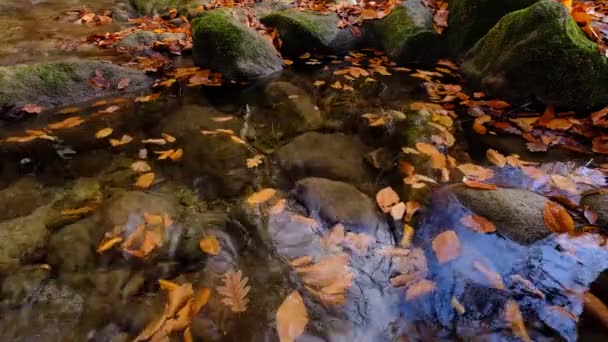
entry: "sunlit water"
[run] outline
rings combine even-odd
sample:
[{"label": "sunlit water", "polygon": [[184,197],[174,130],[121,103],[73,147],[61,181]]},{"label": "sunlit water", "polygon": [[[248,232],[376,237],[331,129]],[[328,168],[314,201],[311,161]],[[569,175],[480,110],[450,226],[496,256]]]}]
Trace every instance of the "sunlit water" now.
[{"label": "sunlit water", "polygon": [[[608,254],[604,238],[594,233],[571,238],[554,234],[526,247],[495,234],[478,234],[458,223],[466,211],[443,186],[405,194],[403,201],[414,199],[424,204],[408,256],[386,256],[386,248],[399,246],[403,225],[377,212],[354,223],[332,221],[332,209],[345,207],[340,202],[366,201],[356,197],[331,198],[325,207],[311,209],[296,180],[315,175],[349,182],[373,200],[376,190],[392,184],[402,196],[403,176],[396,168],[397,160],[389,160],[387,168],[358,165],[363,169],[329,172],[322,166],[302,166],[298,172],[287,170],[277,150],[308,130],[355,137],[366,152],[381,148],[392,152],[430,138],[412,127],[424,126],[409,109],[411,102],[428,100],[422,80],[398,72],[357,83],[353,92],[328,87],[336,80],[332,73],[340,64],[311,65],[299,60],[294,68],[252,84],[191,88],[182,83],[160,90],[158,101],[134,102],[139,93],[76,105],[77,113],[63,114],[47,113],[2,124],[0,138],[24,136],[27,130],[42,130],[73,115],[86,120],[76,127],[54,130],[57,139],[0,144],[0,198],[5,209],[0,225],[20,217],[32,218],[20,224],[28,227],[43,219],[50,227],[38,250],[27,251],[27,266],[11,266],[1,274],[0,335],[5,341],[124,341],[133,339],[147,324],[162,313],[165,297],[157,284],[160,278],[212,289],[212,298],[203,311],[192,320],[191,330],[196,340],[276,341],[275,312],[285,297],[296,288],[304,297],[310,321],[299,341],[467,340],[486,341],[515,340],[521,337],[505,317],[505,307],[511,299],[517,302],[531,340],[574,340],[577,335],[577,318],[583,311],[581,294],[608,264]],[[70,24],[55,19],[62,11],[85,5],[107,8],[112,1],[23,3],[1,2],[0,22],[9,29],[0,39],[0,64],[56,58],[66,54],[57,44],[112,28]],[[289,260],[310,255],[316,262],[337,256],[348,257],[348,267],[336,270],[354,278],[340,305],[330,305],[331,295],[321,301]],[[163,244],[143,259],[116,248],[102,253],[95,252],[105,235],[119,225],[130,235],[144,220],[144,214],[169,215],[174,222],[163,236]],[[232,313],[215,290],[225,272],[239,268],[250,281],[249,305],[245,313]],[[486,148],[470,137],[467,117],[453,127],[457,141],[450,151],[461,162],[487,163],[478,155]],[[345,223],[349,232],[370,234],[374,240],[364,253],[343,244],[329,248],[322,242],[336,223]],[[441,232],[452,230],[460,237],[459,258],[446,264],[436,261],[431,240]],[[435,290],[412,299],[404,287],[392,287],[388,279],[409,272],[434,282]],[[494,180],[499,185],[544,192],[517,169],[498,170]],[[156,179],[147,190],[136,189],[138,173],[131,168],[136,160],[147,160]],[[270,202],[255,207],[245,203],[248,193],[270,187],[279,191]],[[393,118],[378,127],[370,127],[365,113],[383,114],[392,110],[407,114],[405,121]],[[199,251],[198,240],[212,234],[221,244],[220,254],[211,257]],[[353,151],[337,151],[327,146],[308,146],[292,154],[328,149],[327,159],[347,160]],[[322,126],[311,128],[296,112],[324,117]],[[162,151],[183,148],[180,160],[156,160]],[[143,144],[141,140],[161,138],[165,132],[177,139],[168,145]],[[112,147],[108,139],[125,135],[134,139],[123,145]],[[558,154],[550,162],[587,161]],[[62,210],[93,208],[81,214],[64,216]],[[263,163],[251,168],[245,162],[263,154]],[[110,138],[95,137],[102,128],[114,129]],[[601,335],[601,329],[584,325],[583,332]],[[43,211],[47,206],[59,213],[59,218]],[[284,197],[286,207],[278,211],[275,206]],[[454,298],[466,309],[460,313]],[[313,85],[320,80],[327,82],[323,87]],[[190,65],[188,56],[178,63]],[[116,111],[99,113],[116,105]]]}]

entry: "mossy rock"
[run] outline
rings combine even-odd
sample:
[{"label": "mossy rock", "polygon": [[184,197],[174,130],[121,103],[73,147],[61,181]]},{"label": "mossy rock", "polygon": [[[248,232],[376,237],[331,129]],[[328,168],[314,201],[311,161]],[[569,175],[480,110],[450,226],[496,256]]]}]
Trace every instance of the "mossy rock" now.
[{"label": "mossy rock", "polygon": [[205,13],[192,21],[193,41],[193,57],[196,65],[203,67],[209,67],[222,73],[229,79],[254,79],[266,76],[282,69],[282,60],[279,53],[269,41],[260,34],[243,23],[227,9],[216,9]]},{"label": "mossy rock", "polygon": [[538,0],[449,0],[449,9],[448,26],[446,30],[449,54],[455,57],[460,57],[468,51],[481,38],[505,15],[511,12],[525,8],[537,2]]},{"label": "mossy rock", "polygon": [[462,66],[462,72],[472,81],[484,87],[488,93],[516,102],[523,102],[535,98],[544,103],[573,108],[580,108],[608,103],[608,60],[600,54],[598,45],[587,38],[571,17],[567,8],[553,0],[543,0],[525,9],[511,13],[502,18],[470,51],[465,62]]},{"label": "mossy rock", "polygon": [[440,51],[440,36],[435,30],[433,24],[433,16],[429,9],[422,4],[420,0],[408,0],[401,5],[396,7],[388,16],[380,20],[370,21],[369,27],[370,27],[375,40],[379,42],[380,46],[392,60],[400,64],[426,64],[433,63],[439,55]]},{"label": "mossy rock", "polygon": [[284,53],[288,55],[298,55],[305,52],[314,51],[339,54],[346,53],[356,47],[358,43],[358,38],[354,36],[350,29],[340,29],[337,27],[339,19],[336,13],[332,12],[326,15],[310,11],[302,11],[295,9],[289,9],[282,11],[270,14],[261,18],[261,22],[265,25],[270,27],[274,27],[278,30],[283,44],[281,48]]},{"label": "mossy rock", "polygon": [[[32,103],[47,108],[66,105],[85,101],[100,97],[110,96],[122,92],[117,87],[119,80],[127,78],[131,80],[127,91],[141,90],[151,85],[152,80],[141,71],[98,61],[84,60],[67,60],[62,61],[23,65],[14,65],[0,68],[0,109]],[[110,87],[106,89],[96,88],[88,82],[96,75],[97,70],[102,72],[104,78],[110,82]]]},{"label": "mossy rock", "polygon": [[131,0],[132,4],[139,13],[143,15],[149,15],[158,14],[166,10],[171,9],[177,9],[181,13],[187,13],[191,9],[195,8],[203,3],[202,1],[192,0]]}]

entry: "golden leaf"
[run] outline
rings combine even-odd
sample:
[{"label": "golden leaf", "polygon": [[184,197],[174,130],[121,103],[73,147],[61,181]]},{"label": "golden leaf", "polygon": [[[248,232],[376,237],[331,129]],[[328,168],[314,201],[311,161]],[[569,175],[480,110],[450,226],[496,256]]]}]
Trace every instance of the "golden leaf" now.
[{"label": "golden leaf", "polygon": [[209,236],[200,240],[199,245],[201,250],[206,253],[212,255],[218,255],[221,249],[220,243],[219,242],[215,236]]},{"label": "golden leaf", "polygon": [[83,119],[77,116],[73,117],[71,117],[59,122],[53,123],[47,126],[51,129],[63,129],[72,128],[77,126],[83,123],[84,121]]},{"label": "golden leaf", "polygon": [[164,290],[169,291],[177,289],[180,285],[174,282],[167,280],[163,279],[159,279],[158,281],[160,288]]},{"label": "golden leaf", "polygon": [[445,263],[451,261],[455,259],[460,255],[461,251],[461,247],[459,239],[456,233],[452,230],[448,230],[443,232],[439,234],[433,239],[432,244],[432,248],[436,255],[437,259],[440,264]]},{"label": "golden leaf", "polygon": [[279,336],[280,342],[292,342],[303,333],[306,326],[309,320],[307,311],[302,298],[298,291],[294,290],[291,294],[287,296],[279,307],[276,313],[277,331]]},{"label": "golden leaf", "polygon": [[554,183],[561,189],[571,194],[576,195],[579,193],[577,187],[576,183],[571,179],[567,177],[555,174],[550,176],[552,177],[551,178]]},{"label": "golden leaf", "polygon": [[230,308],[233,312],[237,313],[246,311],[249,300],[247,297],[251,287],[247,285],[248,277],[243,278],[241,270],[235,271],[230,271],[224,275],[224,286],[217,286],[217,291],[223,296],[222,303]]},{"label": "golden leaf", "polygon": [[510,298],[505,305],[505,314],[504,312],[505,319],[511,326],[512,331],[525,342],[530,342],[532,341],[527,332],[520,309],[516,301]]},{"label": "golden leaf", "polygon": [[570,214],[561,206],[549,200],[545,205],[543,209],[543,218],[546,225],[550,230],[556,233],[573,233],[575,230],[574,221]]},{"label": "golden leaf", "polygon": [[68,107],[66,108],[65,108],[56,112],[56,114],[72,114],[77,112],[80,111],[80,108],[76,107]]},{"label": "golden leaf", "polygon": [[123,237],[113,237],[109,239],[104,239],[100,245],[97,249],[97,253],[102,253],[110,249],[114,246],[118,244],[123,241]]},{"label": "golden leaf", "polygon": [[499,152],[493,149],[489,149],[486,151],[486,155],[487,159],[495,165],[501,168],[505,166],[507,161],[506,160],[505,156],[503,155]]},{"label": "golden leaf", "polygon": [[146,189],[150,187],[153,183],[155,179],[155,174],[152,172],[147,172],[149,173],[145,173],[138,177],[135,186],[142,189]]},{"label": "golden leaf", "polygon": [[258,154],[251,158],[249,158],[246,160],[246,164],[247,168],[255,168],[263,163],[263,160],[264,156],[260,154]]},{"label": "golden leaf", "polygon": [[253,205],[265,203],[275,196],[276,192],[276,190],[271,188],[266,188],[254,193],[247,198],[247,203]]},{"label": "golden leaf", "polygon": [[122,136],[120,140],[115,139],[111,139],[109,140],[110,144],[114,147],[130,143],[133,139],[131,136],[125,134],[125,135]]},{"label": "golden leaf", "polygon": [[482,181],[487,179],[493,177],[494,173],[491,169],[488,169],[481,166],[475,165],[470,163],[466,163],[458,166],[457,167],[465,176],[473,178],[477,180]]},{"label": "golden leaf", "polygon": [[410,301],[420,297],[424,295],[434,291],[436,288],[436,284],[429,280],[425,279],[421,279],[407,288],[406,293],[406,301]]},{"label": "golden leaf", "polygon": [[176,141],[176,138],[173,136],[169,134],[165,133],[161,133],[161,135],[168,143],[172,143]]},{"label": "golden leaf", "polygon": [[99,139],[105,138],[109,136],[113,133],[113,129],[111,128],[103,128],[96,132],[95,136],[98,140]]}]

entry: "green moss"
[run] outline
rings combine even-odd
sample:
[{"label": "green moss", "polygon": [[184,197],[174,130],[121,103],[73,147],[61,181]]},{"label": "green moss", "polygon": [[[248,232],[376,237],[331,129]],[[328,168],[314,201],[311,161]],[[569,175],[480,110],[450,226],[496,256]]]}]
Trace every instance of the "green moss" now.
[{"label": "green moss", "polygon": [[462,70],[472,80],[480,83],[494,93],[515,100],[523,101],[533,97],[547,103],[572,107],[581,107],[597,105],[608,102],[608,60],[600,54],[597,44],[589,40],[574,21],[565,7],[551,0],[543,0],[528,8],[511,13],[502,18],[475,46],[469,53],[467,61],[463,65]]},{"label": "green moss", "polygon": [[408,1],[402,5],[395,8],[390,15],[381,20],[377,21],[373,27],[376,35],[381,42],[381,46],[391,58],[399,63],[411,63],[432,62],[439,52],[439,36],[435,31],[433,25],[432,16],[429,10],[418,0]]},{"label": "green moss", "polygon": [[287,35],[294,35],[306,39],[314,39],[323,45],[328,46],[335,37],[337,33],[338,16],[333,13],[326,15],[322,15],[314,12],[306,11],[301,11],[294,9],[291,9],[270,14],[260,19],[264,25],[277,28],[282,36]]},{"label": "green moss", "polygon": [[460,56],[469,49],[485,34],[505,15],[511,12],[528,7],[539,0],[451,0],[449,3],[449,12],[447,34],[450,53],[454,56]]}]

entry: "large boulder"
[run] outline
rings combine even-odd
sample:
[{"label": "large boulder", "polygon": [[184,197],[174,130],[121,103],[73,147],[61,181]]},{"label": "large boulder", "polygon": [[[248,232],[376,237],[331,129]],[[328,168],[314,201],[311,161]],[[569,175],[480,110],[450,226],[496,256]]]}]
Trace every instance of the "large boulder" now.
[{"label": "large boulder", "polygon": [[355,47],[358,43],[358,39],[349,28],[343,29],[338,28],[339,19],[337,14],[333,12],[327,14],[323,14],[310,11],[301,11],[297,9],[290,9],[273,13],[261,18],[261,22],[265,25],[271,27],[275,27],[279,32],[282,43],[281,50],[289,55],[298,55],[305,52],[314,51],[339,54],[347,52]]},{"label": "large boulder", "polygon": [[4,189],[0,190],[0,221],[11,219],[29,214],[37,208],[48,203],[50,197],[44,190],[41,184],[30,178],[22,178]]},{"label": "large boulder", "polygon": [[45,224],[45,218],[49,210],[47,207],[41,207],[35,211],[30,215],[17,218],[0,223],[0,273],[23,264],[41,260],[45,254],[49,233]]},{"label": "large boulder", "polygon": [[227,9],[216,9],[205,13],[192,21],[193,43],[193,55],[195,63],[202,67],[209,67],[222,73],[229,79],[253,79],[266,76],[282,69],[283,62],[279,54],[270,41],[257,32],[240,21],[237,16]]},{"label": "large boulder", "polygon": [[390,15],[378,21],[372,21],[371,26],[372,32],[381,47],[392,60],[400,64],[405,64],[432,63],[438,57],[440,50],[440,35],[435,31],[433,23],[433,16],[428,7],[424,6],[420,0],[410,0],[394,8]]},{"label": "large boulder", "polygon": [[[81,102],[100,97],[115,95],[123,91],[117,87],[120,80],[129,78],[130,82],[126,90],[131,91],[140,90],[151,85],[152,79],[148,77],[141,71],[98,61],[86,60],[68,60],[53,62],[45,62],[34,64],[0,67],[0,108],[9,109],[16,106],[22,106],[26,104],[35,104],[47,108]],[[90,82],[97,74],[102,75],[103,79],[108,83],[102,87],[95,86]]]},{"label": "large boulder", "polygon": [[548,199],[538,194],[526,190],[501,188],[494,190],[482,190],[471,188],[462,185],[452,186],[451,190],[460,204],[473,213],[484,217],[494,223],[498,233],[524,245],[528,245],[542,239],[552,233],[545,225],[542,212]]},{"label": "large boulder", "polygon": [[472,81],[479,84],[492,94],[515,101],[524,101],[535,98],[545,103],[569,107],[585,107],[608,103],[608,60],[600,54],[597,44],[589,40],[571,17],[567,8],[553,0],[543,0],[525,9],[511,13],[502,18],[469,52],[466,60],[462,67],[462,72]]},{"label": "large boulder", "polygon": [[449,3],[449,9],[448,26],[446,31],[449,51],[452,56],[458,57],[465,53],[505,15],[511,12],[528,7],[539,0],[505,0],[501,1],[487,0],[451,0]]}]

